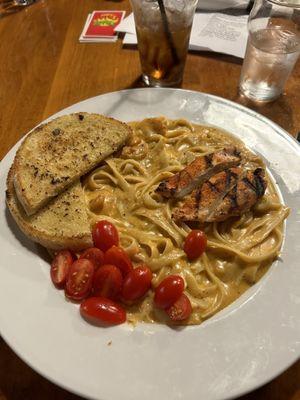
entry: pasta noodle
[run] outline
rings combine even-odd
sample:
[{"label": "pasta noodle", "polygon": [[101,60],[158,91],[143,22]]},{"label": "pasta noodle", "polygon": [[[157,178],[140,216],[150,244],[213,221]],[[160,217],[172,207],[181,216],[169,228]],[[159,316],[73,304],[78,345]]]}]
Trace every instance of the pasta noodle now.
[{"label": "pasta noodle", "polygon": [[[212,127],[192,125],[184,120],[168,120],[164,118],[153,118],[131,123],[134,133],[128,144],[116,155],[109,158],[86,178],[84,185],[89,211],[94,221],[106,219],[114,223],[119,230],[121,243],[135,263],[146,263],[153,272],[153,286],[157,286],[168,274],[180,274],[185,282],[185,293],[189,298],[193,307],[192,316],[184,323],[197,324],[216,313],[237,298],[263,275],[279,253],[283,236],[283,222],[290,210],[281,203],[271,179],[267,176],[268,185],[265,195],[252,210],[239,217],[231,218],[225,221],[206,224],[203,228],[208,238],[207,251],[198,259],[189,263],[183,250],[183,242],[191,227],[184,223],[176,224],[171,217],[174,205],[171,200],[162,200],[155,190],[160,181],[169,177],[181,170],[197,156],[206,154],[232,144],[237,145],[242,153],[245,166],[254,166],[263,165],[261,160],[246,149],[242,142],[227,133]],[[152,291],[138,304],[128,307],[128,319],[133,322],[165,322],[165,314],[153,306],[153,292]]]}]

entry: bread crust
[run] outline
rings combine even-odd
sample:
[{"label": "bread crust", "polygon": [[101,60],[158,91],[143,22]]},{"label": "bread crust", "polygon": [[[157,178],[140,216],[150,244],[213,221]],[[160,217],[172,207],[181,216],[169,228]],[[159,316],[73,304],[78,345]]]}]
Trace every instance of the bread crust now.
[{"label": "bread crust", "polygon": [[26,136],[16,154],[14,165],[14,176],[13,181],[16,194],[19,201],[28,215],[34,214],[48,203],[54,197],[61,193],[82,176],[90,171],[108,156],[119,149],[124,144],[131,133],[131,129],[127,124],[99,114],[91,114],[82,112],[59,117],[36,128]]},{"label": "bread crust", "polygon": [[[15,191],[13,181],[14,181],[15,165],[13,164],[8,174],[7,180],[6,203],[14,219],[21,230],[26,236],[35,242],[40,244],[48,249],[55,251],[63,249],[69,249],[75,251],[79,251],[91,247],[93,244],[91,233],[90,224],[85,203],[83,190],[79,181],[74,183],[71,187],[51,201],[45,208],[39,211],[34,216],[28,216],[24,211],[22,206],[18,200]],[[74,212],[74,204],[70,204],[70,212],[72,215],[67,215],[67,225],[65,216],[66,210],[66,203],[69,203],[68,199],[71,201],[74,195],[78,196],[76,205],[78,208],[79,212]]]}]

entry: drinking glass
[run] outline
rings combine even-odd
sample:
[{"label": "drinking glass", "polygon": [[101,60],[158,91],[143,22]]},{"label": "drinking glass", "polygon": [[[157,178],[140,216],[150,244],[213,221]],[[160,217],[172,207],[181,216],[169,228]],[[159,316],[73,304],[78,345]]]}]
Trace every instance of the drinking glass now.
[{"label": "drinking glass", "polygon": [[133,9],[138,43],[138,47],[142,71],[142,78],[146,85],[162,87],[176,86],[181,83],[188,49],[190,35],[195,9],[197,4],[197,0],[131,0],[131,4]]},{"label": "drinking glass", "polygon": [[256,0],[248,20],[248,27],[249,35],[246,53],[242,69],[239,87],[241,93],[252,100],[259,101],[270,101],[279,97],[290,74],[298,58],[300,51],[300,0]]}]

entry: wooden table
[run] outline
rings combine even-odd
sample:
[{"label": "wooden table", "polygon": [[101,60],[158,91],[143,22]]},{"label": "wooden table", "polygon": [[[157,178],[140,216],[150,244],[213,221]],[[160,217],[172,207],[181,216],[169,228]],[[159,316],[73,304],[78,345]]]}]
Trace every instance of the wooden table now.
[{"label": "wooden table", "polygon": [[[2,159],[9,149],[29,130],[45,118],[65,107],[89,97],[112,91],[140,86],[140,68],[137,49],[123,48],[121,40],[113,44],[79,44],[78,39],[88,13],[97,9],[112,9],[129,10],[128,1],[70,0],[40,0],[37,4],[0,19],[0,139],[0,159]],[[183,88],[209,93],[242,103],[248,103],[236,93],[241,67],[241,61],[232,57],[206,53],[195,53],[188,55],[183,84]],[[61,389],[40,376],[19,359],[0,338],[0,400],[60,400],[74,400],[80,398]],[[295,137],[300,130],[300,63],[298,63],[287,85],[285,94],[274,103],[256,108],[260,112],[279,124]],[[252,393],[242,397],[240,400],[300,400],[300,361],[273,381]]]}]

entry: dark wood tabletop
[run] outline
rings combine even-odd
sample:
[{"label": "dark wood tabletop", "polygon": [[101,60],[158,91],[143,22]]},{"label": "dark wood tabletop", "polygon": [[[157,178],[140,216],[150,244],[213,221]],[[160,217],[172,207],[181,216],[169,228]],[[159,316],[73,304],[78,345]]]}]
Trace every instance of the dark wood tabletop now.
[{"label": "dark wood tabletop", "polygon": [[[0,160],[25,133],[47,117],[65,107],[82,100],[100,94],[127,88],[141,87],[138,52],[135,47],[123,47],[121,39],[114,43],[80,44],[78,40],[88,13],[96,9],[131,10],[128,1],[82,0],[41,0],[35,4],[20,11],[0,18]],[[300,131],[300,63],[297,64],[286,86],[285,93],[276,101],[267,105],[255,106],[238,95],[237,89],[242,60],[233,57],[205,52],[188,54],[182,87],[216,95],[238,102],[256,110],[277,123],[295,137]],[[54,385],[42,377],[25,364],[5,343],[0,336],[0,400],[76,400],[80,398]],[[300,362],[298,361],[275,380],[238,400],[300,400]]]}]

